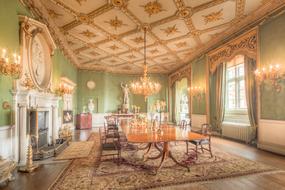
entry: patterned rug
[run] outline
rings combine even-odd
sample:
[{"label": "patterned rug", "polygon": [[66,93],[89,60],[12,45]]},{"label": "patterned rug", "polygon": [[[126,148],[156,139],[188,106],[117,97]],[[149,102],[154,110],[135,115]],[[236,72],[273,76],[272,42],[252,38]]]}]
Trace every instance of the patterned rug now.
[{"label": "patterned rug", "polygon": [[65,160],[69,159],[84,158],[88,157],[89,154],[94,144],[94,142],[92,141],[83,141],[79,142],[71,142],[69,146],[61,153],[54,159],[57,160]]},{"label": "patterned rug", "polygon": [[[142,156],[145,151],[126,150],[121,153],[124,160],[120,166],[119,166],[110,159],[100,161],[100,149],[99,136],[96,132],[90,135],[89,141],[95,141],[94,145],[88,157],[83,159],[75,159],[70,164],[62,173],[50,188],[51,189],[61,190],[74,189],[90,189],[94,190],[107,189],[147,189],[166,186],[183,184],[211,180],[220,179],[251,174],[270,172],[275,171],[276,169],[266,165],[239,157],[219,150],[214,150],[214,156],[212,159],[207,153],[203,154],[199,154],[199,158],[195,164],[190,164],[190,173],[186,169],[176,165],[171,159],[167,159],[163,166],[157,175],[153,175],[152,169],[159,165],[160,160],[150,160],[143,163]],[[184,154],[185,150],[185,143],[179,143],[176,145],[172,143],[171,150],[176,158],[181,158],[178,160],[187,160],[187,156]],[[158,151],[154,148],[150,155],[157,155]]]}]

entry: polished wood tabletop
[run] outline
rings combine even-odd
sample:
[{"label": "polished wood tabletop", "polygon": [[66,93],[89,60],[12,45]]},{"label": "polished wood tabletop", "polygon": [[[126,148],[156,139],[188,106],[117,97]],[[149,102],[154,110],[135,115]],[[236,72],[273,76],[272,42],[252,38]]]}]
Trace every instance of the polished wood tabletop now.
[{"label": "polished wood tabletop", "polygon": [[130,120],[121,120],[120,125],[121,129],[125,135],[128,141],[128,142],[135,143],[150,143],[163,142],[180,141],[195,140],[199,140],[207,138],[206,136],[199,134],[194,132],[189,129],[183,129],[165,124],[163,124],[159,127],[152,127],[150,124],[146,126],[147,125],[141,125],[132,123]]}]

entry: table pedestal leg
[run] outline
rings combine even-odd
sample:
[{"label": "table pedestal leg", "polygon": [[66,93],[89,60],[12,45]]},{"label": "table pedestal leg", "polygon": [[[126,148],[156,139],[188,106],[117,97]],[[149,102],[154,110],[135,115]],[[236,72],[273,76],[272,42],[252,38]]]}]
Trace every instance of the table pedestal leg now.
[{"label": "table pedestal leg", "polygon": [[[157,169],[156,170],[155,174],[159,173],[158,172],[162,167],[166,159],[169,158],[173,160],[176,164],[182,167],[187,168],[188,171],[190,171],[190,169],[188,165],[180,162],[175,159],[170,150],[170,147],[169,142],[164,142],[163,145],[162,149],[156,144],[158,143],[150,143],[147,151],[144,155],[144,161],[148,160],[149,159],[157,159],[161,158],[160,164],[159,164]],[[160,154],[156,156],[152,157],[148,157],[147,155],[149,152],[152,146],[154,146],[158,151],[159,149]]]},{"label": "table pedestal leg", "polygon": [[145,150],[149,148],[149,144],[151,143],[147,143],[147,145],[146,146],[141,148],[139,147],[138,146],[137,150]]}]

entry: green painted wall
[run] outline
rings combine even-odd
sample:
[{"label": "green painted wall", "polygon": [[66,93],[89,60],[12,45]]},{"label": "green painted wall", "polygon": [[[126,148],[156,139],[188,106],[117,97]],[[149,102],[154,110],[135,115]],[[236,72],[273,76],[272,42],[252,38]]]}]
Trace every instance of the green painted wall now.
[{"label": "green painted wall", "polygon": [[[19,36],[19,24],[18,15],[25,15],[33,18],[29,11],[17,0],[0,0],[0,23],[1,27],[0,34],[0,48],[6,48],[10,52],[19,52],[20,47]],[[77,81],[77,69],[68,62],[60,51],[56,49],[54,56],[52,57],[53,65],[53,85],[56,87],[59,81],[59,78],[62,76],[68,77],[76,83]],[[11,92],[13,80],[11,77],[0,75],[0,126],[7,125],[11,124],[11,110],[2,110],[2,105],[3,101],[8,101],[12,106],[12,97]],[[77,92],[74,92],[74,104],[76,110],[76,108]],[[61,115],[61,110],[59,112]],[[62,103],[59,104],[62,105]]]},{"label": "green painted wall", "polygon": [[[64,56],[62,52],[58,49],[56,49],[52,58],[53,65],[52,78],[52,84],[55,88],[59,86],[61,77],[66,77],[71,80],[75,83],[77,83],[77,68],[70,63]],[[77,86],[73,94],[73,112],[76,113],[77,113]],[[59,115],[61,115],[63,110],[62,111],[63,102],[64,101],[60,100],[59,105]]]},{"label": "green painted wall", "polygon": [[[5,48],[11,52],[15,52],[19,53],[19,29],[18,14],[30,16],[28,11],[16,0],[0,0],[0,24],[1,28],[0,33],[0,49]],[[11,92],[13,79],[11,77],[0,75],[0,126],[7,125],[11,123],[11,110],[3,110],[2,105],[3,101],[8,101],[12,105],[12,97]]]},{"label": "green painted wall", "polygon": [[206,84],[206,56],[204,56],[200,58],[196,60],[195,60],[190,64],[192,64],[191,77],[191,85],[192,87],[199,86],[203,88],[204,89],[204,93],[203,93],[201,98],[193,97],[192,100],[192,114],[198,114],[205,115],[206,113],[206,98],[205,94]]},{"label": "green painted wall", "polygon": [[[78,75],[78,112],[81,112],[83,110],[83,106],[87,106],[88,100],[92,98],[95,104],[95,112],[103,113],[106,112],[115,112],[122,103],[123,94],[120,85],[121,82],[125,83],[129,83],[130,81],[138,79],[141,76],[135,75],[115,74],[111,73],[81,70],[79,70]],[[144,112],[147,110],[148,105],[152,104],[155,100],[160,99],[166,100],[167,96],[167,85],[168,83],[166,75],[156,75],[152,76],[153,81],[154,80],[161,83],[163,88],[161,89],[160,93],[156,95],[149,98],[147,104],[144,100],[144,97],[130,94],[130,105],[136,105],[141,107],[141,111]],[[86,85],[88,80],[93,80],[96,84],[95,90],[89,90]],[[98,102],[98,107],[96,106]]]},{"label": "green painted wall", "polygon": [[[285,14],[280,16],[265,24],[260,27],[260,62],[261,66],[264,66],[272,64],[280,64],[284,72],[285,70]],[[261,86],[261,118],[264,119],[281,120],[285,120],[285,82],[283,79],[281,83],[282,89],[280,94],[273,90],[271,84],[266,84]]]}]

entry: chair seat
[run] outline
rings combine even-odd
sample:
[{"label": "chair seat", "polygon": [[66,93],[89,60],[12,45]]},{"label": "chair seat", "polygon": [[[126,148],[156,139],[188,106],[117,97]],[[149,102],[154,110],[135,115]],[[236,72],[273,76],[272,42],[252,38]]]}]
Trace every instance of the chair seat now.
[{"label": "chair seat", "polygon": [[113,143],[106,143],[102,144],[102,149],[105,150],[119,150],[120,148],[120,147],[119,143],[115,142],[111,142]]},{"label": "chair seat", "polygon": [[203,139],[205,140],[194,140],[188,141],[191,143],[195,145],[200,145],[203,144],[201,145],[209,144],[210,143],[208,139]]},{"label": "chair seat", "polygon": [[109,124],[107,127],[108,130],[118,130],[118,128],[115,124],[114,126],[112,125],[110,126]]}]

